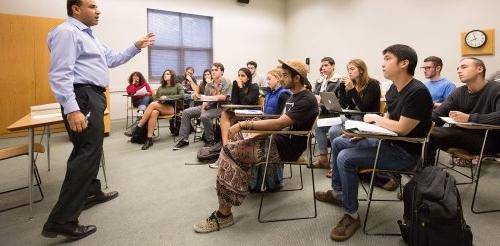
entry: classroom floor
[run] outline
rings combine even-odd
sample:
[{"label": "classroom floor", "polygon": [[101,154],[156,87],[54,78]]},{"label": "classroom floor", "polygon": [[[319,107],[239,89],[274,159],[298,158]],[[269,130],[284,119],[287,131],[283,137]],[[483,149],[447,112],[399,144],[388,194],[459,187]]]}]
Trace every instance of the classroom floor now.
[{"label": "classroom floor", "polygon": [[[318,202],[318,217],[314,219],[271,223],[258,223],[257,218],[260,195],[251,193],[242,205],[234,209],[235,225],[217,232],[206,234],[196,234],[192,228],[193,224],[208,217],[217,207],[217,198],[215,188],[216,170],[204,165],[184,165],[196,161],[196,151],[203,143],[192,143],[184,149],[175,152],[171,150],[174,144],[167,127],[162,128],[160,137],[149,150],[143,152],[138,145],[127,142],[128,138],[123,135],[124,121],[114,121],[111,135],[105,138],[104,143],[109,190],[120,191],[119,197],[113,201],[95,206],[80,215],[81,224],[95,224],[98,232],[74,243],[61,237],[54,239],[43,238],[40,234],[43,225],[58,196],[64,176],[67,158],[72,147],[65,133],[53,134],[51,144],[52,171],[48,172],[46,154],[40,155],[37,163],[43,182],[44,200],[34,205],[34,218],[28,221],[28,208],[24,207],[0,213],[0,245],[55,245],[69,243],[73,245],[330,245],[335,243],[329,238],[330,230],[343,215],[341,209],[328,204]],[[295,213],[305,215],[313,212],[310,173],[308,168],[304,174],[305,191],[276,193],[267,195],[263,216],[271,217]],[[474,186],[463,184],[460,188],[466,221],[472,227],[475,245],[499,245],[500,213],[476,215],[469,212]],[[372,204],[369,228],[378,231],[398,232],[397,220],[402,218],[403,204],[399,202],[379,203]],[[0,162],[0,191],[24,185],[27,181],[27,157],[24,156]],[[500,168],[496,167],[497,163],[492,163],[485,166],[481,181],[480,200],[478,207],[500,207],[499,180],[494,178],[500,176]],[[401,237],[367,236],[359,231],[343,245],[405,245]],[[27,190],[0,195],[0,209],[26,201]],[[315,170],[316,190],[324,190],[330,188],[330,179],[324,178],[325,170]],[[26,138],[0,139],[0,147],[26,142]],[[375,196],[395,199],[396,193],[375,189]],[[285,182],[286,188],[299,185],[298,169],[293,169],[294,180]],[[367,202],[360,202],[360,216],[364,218]],[[449,157],[442,154],[441,161],[448,161]]]}]

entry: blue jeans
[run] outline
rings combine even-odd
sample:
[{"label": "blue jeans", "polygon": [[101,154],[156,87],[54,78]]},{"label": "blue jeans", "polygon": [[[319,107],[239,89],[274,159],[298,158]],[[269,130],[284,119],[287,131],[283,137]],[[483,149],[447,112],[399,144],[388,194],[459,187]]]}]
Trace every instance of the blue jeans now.
[{"label": "blue jeans", "polygon": [[[337,137],[332,142],[332,157],[334,161],[332,180],[332,187],[336,194],[341,194],[343,208],[348,213],[356,213],[358,209],[358,185],[359,181],[357,172],[358,168],[373,167],[375,158],[378,139],[363,139],[352,143],[349,138],[341,137]],[[416,165],[419,155],[410,154],[400,146],[390,142],[383,141],[381,145],[377,164],[377,168],[392,169],[396,170],[401,169],[407,169]]]},{"label": "blue jeans", "polygon": [[328,132],[329,139],[332,140],[337,137],[341,135],[341,133],[342,125],[333,125],[335,126],[327,127],[329,126],[321,127],[317,127],[315,130],[315,136],[317,143],[320,155],[324,155],[328,154],[328,141],[327,134]]},{"label": "blue jeans", "polygon": [[144,96],[143,98],[139,99],[134,99],[133,98],[132,103],[134,107],[138,107],[138,110],[145,110],[149,104],[153,101],[153,98],[150,96]]}]

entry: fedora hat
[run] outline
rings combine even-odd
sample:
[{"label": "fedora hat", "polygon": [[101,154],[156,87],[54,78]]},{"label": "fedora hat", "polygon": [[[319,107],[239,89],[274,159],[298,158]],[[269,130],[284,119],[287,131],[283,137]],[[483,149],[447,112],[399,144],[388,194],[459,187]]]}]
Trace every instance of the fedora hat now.
[{"label": "fedora hat", "polygon": [[283,65],[283,64],[289,67],[299,74],[299,75],[305,79],[307,79],[307,74],[309,70],[308,67],[303,61],[294,59],[293,60],[283,61],[282,59],[278,59],[278,62]]}]

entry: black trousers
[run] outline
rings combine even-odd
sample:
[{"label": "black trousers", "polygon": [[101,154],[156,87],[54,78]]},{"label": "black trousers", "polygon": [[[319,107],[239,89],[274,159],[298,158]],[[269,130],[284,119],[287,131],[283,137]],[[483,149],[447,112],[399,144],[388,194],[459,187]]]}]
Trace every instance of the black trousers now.
[{"label": "black trousers", "polygon": [[[449,148],[459,148],[467,150],[473,154],[480,154],[485,132],[484,130],[472,130],[455,127],[436,127],[431,131],[430,140],[427,145],[427,149],[425,165],[428,166],[434,164],[437,149],[445,150]],[[500,140],[498,132],[490,131],[485,145],[484,154],[493,154],[500,153]]]},{"label": "black trousers", "polygon": [[87,197],[101,192],[100,181],[96,178],[98,173],[100,161],[102,153],[104,133],[104,123],[103,119],[106,106],[106,100],[102,88],[91,86],[80,86],[74,88],[76,99],[81,112],[86,116],[90,111],[90,116],[88,120],[88,128],[82,132],[78,133],[71,131],[66,116],[63,114],[64,123],[71,141],[73,145],[73,149],[67,161],[67,169],[58,200],[48,218],[48,222],[65,223],[77,220],[85,204]]}]

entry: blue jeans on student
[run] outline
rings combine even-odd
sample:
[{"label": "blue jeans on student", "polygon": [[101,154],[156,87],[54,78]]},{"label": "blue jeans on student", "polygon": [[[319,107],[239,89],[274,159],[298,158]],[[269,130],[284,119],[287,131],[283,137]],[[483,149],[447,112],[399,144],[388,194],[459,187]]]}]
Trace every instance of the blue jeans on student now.
[{"label": "blue jeans on student", "polygon": [[153,101],[153,98],[150,96],[144,96],[143,98],[139,99],[134,99],[133,98],[132,103],[134,107],[138,107],[138,110],[145,110],[149,104]]},{"label": "blue jeans on student", "polygon": [[328,134],[330,141],[337,137],[341,135],[341,133],[342,125],[333,125],[335,126],[316,127],[315,132],[315,136],[317,143],[320,155],[324,155],[328,154],[328,141],[327,134]]},{"label": "blue jeans on student", "polygon": [[[348,213],[356,213],[358,209],[358,185],[359,181],[357,172],[358,168],[373,167],[378,141],[377,139],[364,139],[353,142],[348,138],[342,137],[337,137],[332,142],[332,156],[334,165],[332,179],[332,187],[335,192],[341,196],[343,209]],[[381,145],[377,164],[377,168],[390,169],[398,170],[399,169],[407,169],[416,165],[419,155],[410,154],[400,146],[391,142],[383,141]]]}]

